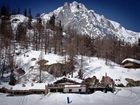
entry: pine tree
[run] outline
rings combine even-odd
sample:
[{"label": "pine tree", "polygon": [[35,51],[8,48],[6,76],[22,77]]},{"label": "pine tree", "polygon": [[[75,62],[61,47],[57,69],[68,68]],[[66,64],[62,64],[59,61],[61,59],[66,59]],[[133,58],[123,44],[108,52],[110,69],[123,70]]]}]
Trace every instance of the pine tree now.
[{"label": "pine tree", "polygon": [[23,41],[22,42],[26,40],[27,39],[26,35],[27,29],[24,23],[20,23],[17,28],[16,35],[16,40],[19,42]]},{"label": "pine tree", "polygon": [[15,85],[16,84],[16,80],[15,75],[13,72],[15,70],[11,70],[10,78],[9,85]]},{"label": "pine tree", "polygon": [[10,12],[7,6],[4,5],[1,7],[0,16],[9,17],[10,16]]},{"label": "pine tree", "polygon": [[10,20],[10,12],[8,8],[8,7],[3,6],[1,9],[1,18],[0,27],[0,31],[1,37],[0,35],[1,41],[1,45],[2,43],[4,47],[6,47],[10,45],[10,42],[13,37],[13,34]]},{"label": "pine tree", "polygon": [[78,73],[79,79],[83,79],[83,72],[81,68]]},{"label": "pine tree", "polygon": [[27,9],[25,7],[24,12],[24,16],[27,17]]},{"label": "pine tree", "polygon": [[55,15],[53,14],[50,18],[50,20],[48,22],[49,28],[53,30],[55,29]]},{"label": "pine tree", "polygon": [[37,41],[39,49],[42,49],[44,41],[43,35],[44,29],[43,25],[42,24],[42,20],[39,15],[37,18],[36,28],[38,36],[37,34],[37,38],[38,37]]},{"label": "pine tree", "polygon": [[28,29],[32,29],[33,28],[32,25],[32,17],[33,19],[32,15],[31,10],[30,8],[28,11],[29,16],[28,14],[28,19],[29,17],[27,25]]},{"label": "pine tree", "polygon": [[5,60],[4,59],[2,63],[1,74],[2,79],[4,74],[4,73],[6,70]]},{"label": "pine tree", "polygon": [[138,40],[138,45],[140,48],[140,37]]},{"label": "pine tree", "polygon": [[30,7],[28,10],[28,17],[32,17],[32,13]]}]

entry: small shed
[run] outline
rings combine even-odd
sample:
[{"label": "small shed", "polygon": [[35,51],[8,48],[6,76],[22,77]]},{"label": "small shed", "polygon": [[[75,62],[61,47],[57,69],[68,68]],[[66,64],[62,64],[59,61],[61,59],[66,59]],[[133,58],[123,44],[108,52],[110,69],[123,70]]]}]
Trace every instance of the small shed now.
[{"label": "small shed", "polygon": [[129,58],[125,59],[124,59],[121,64],[122,64],[123,67],[128,68],[140,68],[140,60]]}]

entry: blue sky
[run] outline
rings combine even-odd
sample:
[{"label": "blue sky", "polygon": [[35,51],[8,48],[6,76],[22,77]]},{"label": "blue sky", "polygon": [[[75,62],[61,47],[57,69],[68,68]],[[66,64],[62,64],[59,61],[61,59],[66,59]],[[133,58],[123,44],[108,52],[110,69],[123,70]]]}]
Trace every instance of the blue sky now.
[{"label": "blue sky", "polygon": [[[92,9],[93,10],[97,13],[103,15],[107,18],[118,22],[123,26],[128,29],[133,31],[140,32],[140,0],[75,0],[76,1],[84,4],[88,9]],[[56,9],[61,6],[66,2],[73,2],[74,0],[0,0],[0,6],[4,4],[4,5],[8,5],[11,9],[21,8],[21,10],[24,10],[24,8],[31,8],[32,12],[32,13],[35,17],[35,14],[39,13],[43,13],[43,12],[47,13]]]}]

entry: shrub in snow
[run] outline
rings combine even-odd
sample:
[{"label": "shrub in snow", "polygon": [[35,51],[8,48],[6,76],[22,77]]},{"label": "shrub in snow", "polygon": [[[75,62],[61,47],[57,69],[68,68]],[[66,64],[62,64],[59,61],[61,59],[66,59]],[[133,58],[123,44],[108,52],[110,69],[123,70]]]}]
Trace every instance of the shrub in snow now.
[{"label": "shrub in snow", "polygon": [[20,68],[16,70],[17,73],[21,75],[24,75],[25,73],[25,71],[21,68]]},{"label": "shrub in snow", "polygon": [[123,83],[116,85],[119,87],[126,87],[122,84]]},{"label": "shrub in snow", "polygon": [[39,64],[41,67],[41,65],[45,65],[48,61],[44,59],[40,60],[36,63]]},{"label": "shrub in snow", "polygon": [[136,81],[132,79],[126,78],[125,80],[128,82],[126,86],[130,87],[135,86],[140,86],[140,81]]},{"label": "shrub in snow", "polygon": [[31,61],[35,61],[36,59],[37,58],[32,58]]}]

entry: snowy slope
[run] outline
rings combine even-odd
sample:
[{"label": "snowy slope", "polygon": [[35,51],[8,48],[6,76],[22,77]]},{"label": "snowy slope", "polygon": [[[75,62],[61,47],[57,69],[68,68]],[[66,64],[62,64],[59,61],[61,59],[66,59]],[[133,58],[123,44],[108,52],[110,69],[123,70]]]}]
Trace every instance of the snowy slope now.
[{"label": "snowy slope", "polygon": [[54,14],[56,18],[56,22],[60,22],[61,20],[62,25],[66,31],[69,27],[71,27],[77,30],[81,33],[83,34],[87,34],[91,36],[96,37],[101,36],[99,37],[108,36],[113,36],[111,35],[118,37],[120,39],[130,43],[134,43],[138,41],[138,38],[140,38],[140,33],[134,32],[126,29],[118,23],[114,21],[107,19],[102,15],[100,15],[96,13],[92,10],[88,10],[83,4],[79,3],[75,2],[69,3],[71,4],[65,3],[64,6],[60,7],[52,12],[51,12],[48,14],[43,13],[41,16],[42,20],[44,21],[43,23],[48,21],[53,14]]},{"label": "snowy slope", "polygon": [[[39,60],[44,59],[48,61],[50,61],[46,64],[48,65],[56,63],[60,63],[64,62],[62,61],[64,58],[64,57],[53,54],[48,54],[46,55],[40,51],[31,51],[33,50],[29,51],[20,55],[15,58],[16,60],[16,64],[20,67],[18,68],[23,68],[21,69],[25,70],[26,73],[22,76],[18,77],[21,78],[22,83],[23,82],[33,82],[33,79],[35,83],[36,82],[39,80],[39,65],[37,63]],[[46,72],[43,72],[42,70],[42,74],[43,82],[46,82],[47,83],[55,80],[55,77],[50,74]],[[37,59],[33,61],[30,59],[34,58]]]},{"label": "snowy slope", "polygon": [[109,61],[108,60],[108,65],[106,65],[105,59],[98,58],[94,57],[84,57],[84,62],[83,60],[84,67],[83,65],[84,74],[84,78],[92,77],[94,75],[99,79],[101,80],[102,76],[106,74],[105,73],[107,73],[107,75],[114,79],[114,80],[118,79],[117,80],[119,79],[121,81],[117,82],[119,81],[115,81],[117,83],[115,84],[123,83],[125,85],[128,83],[125,80],[125,78],[131,78],[135,80],[140,80],[140,69],[130,69],[124,68],[119,65],[114,63],[115,62]]},{"label": "snowy slope", "polygon": [[140,103],[140,87],[136,87],[134,88],[125,88],[117,89],[116,93],[109,93],[111,92],[106,93],[100,92],[96,92],[92,94],[70,94],[54,93],[50,93],[45,96],[43,95],[35,95],[17,96],[6,96],[6,94],[4,94],[0,93],[0,105],[47,105],[68,105],[67,101],[67,97],[69,97],[70,101],[72,101],[72,102],[68,104],[73,105],[139,105]]},{"label": "snowy slope", "polygon": [[[108,75],[109,76],[115,80],[118,79],[120,79],[120,82],[116,81],[116,84],[123,83],[125,86],[127,83],[125,80],[125,78],[130,78],[136,80],[140,80],[140,69],[128,69],[121,67],[121,66],[110,61],[108,61],[108,65],[105,64],[105,60],[100,58],[94,57],[88,57],[84,56],[83,59],[83,68],[84,78],[86,78],[90,77],[95,76],[99,79],[101,80],[102,76],[104,76],[106,72]],[[40,58],[41,51],[32,51],[32,50],[30,51],[25,53],[21,55],[17,56],[16,61],[17,65],[22,68],[26,71],[26,74],[22,77],[25,77],[23,81],[32,82],[33,79],[36,79],[37,82],[39,79],[39,67],[37,63],[37,62]],[[49,64],[58,63],[64,63],[64,59],[66,59],[62,56],[60,56],[53,54],[46,54],[42,53],[42,59],[44,59],[48,61],[46,64],[51,65]],[[43,77],[43,81],[48,83],[58,79],[46,72],[42,72]],[[75,58],[77,63],[75,66],[76,68],[74,73],[74,77],[78,78],[78,72],[81,66],[80,67],[81,60],[81,56],[78,56]],[[31,61],[32,58],[36,58],[36,60],[35,61]],[[30,68],[33,66],[35,68]]]}]

